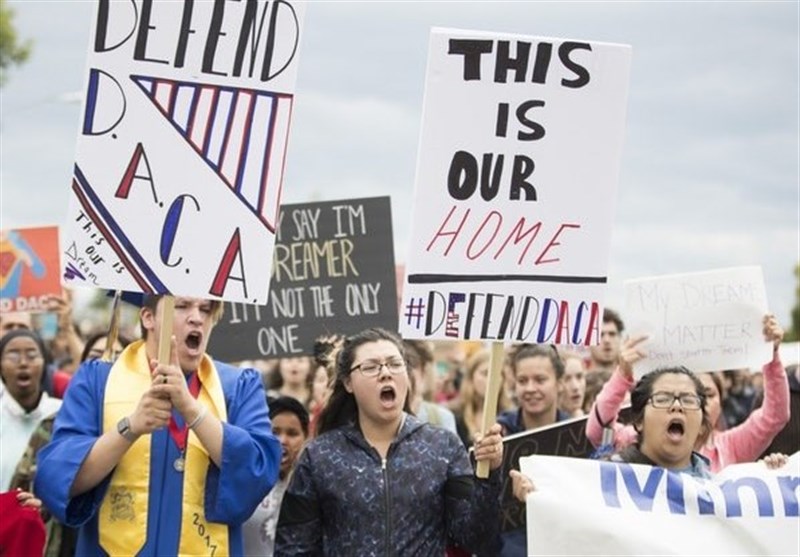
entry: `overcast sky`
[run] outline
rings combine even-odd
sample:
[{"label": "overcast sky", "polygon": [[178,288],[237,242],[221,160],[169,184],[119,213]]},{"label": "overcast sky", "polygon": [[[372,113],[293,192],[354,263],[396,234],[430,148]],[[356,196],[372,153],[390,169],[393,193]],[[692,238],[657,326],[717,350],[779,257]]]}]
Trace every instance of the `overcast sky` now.
[{"label": "overcast sky", "polygon": [[[383,195],[392,196],[396,261],[403,262],[407,249],[429,30],[439,26],[631,44],[633,52],[626,132],[609,269],[608,306],[623,307],[623,279],[752,264],[762,266],[771,308],[787,326],[796,284],[793,274],[800,248],[798,98],[800,55],[798,2],[492,2],[311,2],[306,13],[283,199],[287,203]],[[19,34],[34,41],[33,55],[26,65],[12,71],[0,94],[0,181],[2,228],[58,224],[65,218],[78,123],[93,2],[10,0]]]}]

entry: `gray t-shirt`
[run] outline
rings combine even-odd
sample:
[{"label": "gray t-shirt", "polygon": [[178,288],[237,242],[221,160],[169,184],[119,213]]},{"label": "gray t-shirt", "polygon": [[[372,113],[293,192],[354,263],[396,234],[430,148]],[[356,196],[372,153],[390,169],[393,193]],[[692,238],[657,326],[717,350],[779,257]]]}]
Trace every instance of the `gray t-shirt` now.
[{"label": "gray t-shirt", "polygon": [[274,554],[275,534],[282,500],[289,483],[288,477],[277,482],[273,488],[258,506],[252,515],[242,526],[244,554],[248,556],[270,556]]}]

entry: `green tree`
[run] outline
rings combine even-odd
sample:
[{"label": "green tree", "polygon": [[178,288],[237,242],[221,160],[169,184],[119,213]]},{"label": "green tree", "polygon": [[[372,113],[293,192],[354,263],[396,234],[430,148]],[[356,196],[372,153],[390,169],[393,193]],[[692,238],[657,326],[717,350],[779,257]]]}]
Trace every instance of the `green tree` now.
[{"label": "green tree", "polygon": [[795,302],[791,312],[791,326],[786,332],[784,339],[788,342],[796,341],[800,340],[800,263],[795,266],[794,272],[797,282],[795,289]]},{"label": "green tree", "polygon": [[0,87],[4,84],[7,79],[7,71],[13,65],[19,65],[26,61],[30,54],[33,43],[29,40],[22,42],[18,36],[13,22],[14,14],[14,10],[8,6],[6,0],[0,0]]}]

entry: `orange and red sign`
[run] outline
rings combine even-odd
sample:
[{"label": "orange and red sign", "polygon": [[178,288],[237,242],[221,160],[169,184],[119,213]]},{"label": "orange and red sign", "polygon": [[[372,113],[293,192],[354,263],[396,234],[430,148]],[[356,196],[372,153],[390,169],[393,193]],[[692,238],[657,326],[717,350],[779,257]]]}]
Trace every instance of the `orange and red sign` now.
[{"label": "orange and red sign", "polygon": [[0,231],[0,308],[4,312],[22,311],[39,312],[46,310],[45,301],[49,295],[61,295],[59,244],[58,227],[50,227],[7,229]]}]

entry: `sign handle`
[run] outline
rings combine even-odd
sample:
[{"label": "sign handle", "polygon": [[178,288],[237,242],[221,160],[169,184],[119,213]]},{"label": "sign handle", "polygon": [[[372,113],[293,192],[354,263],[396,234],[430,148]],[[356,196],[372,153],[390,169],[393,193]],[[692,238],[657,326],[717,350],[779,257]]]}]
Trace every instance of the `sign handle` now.
[{"label": "sign handle", "polygon": [[120,303],[122,291],[116,289],[112,304],[110,321],[106,336],[106,347],[101,358],[104,361],[113,361],[114,347],[117,341],[118,337],[120,314]]},{"label": "sign handle", "polygon": [[[502,385],[503,376],[504,346],[502,342],[493,342],[491,349],[490,365],[487,382],[482,419],[482,426],[481,430],[484,435],[488,430],[496,421],[498,396]],[[488,478],[490,470],[488,461],[479,461],[476,467],[476,477],[483,479]]]},{"label": "sign handle", "polygon": [[166,295],[162,297],[162,310],[160,328],[160,333],[158,345],[158,362],[161,364],[170,364],[170,358],[171,341],[173,329],[174,303],[174,297],[170,295]]}]

